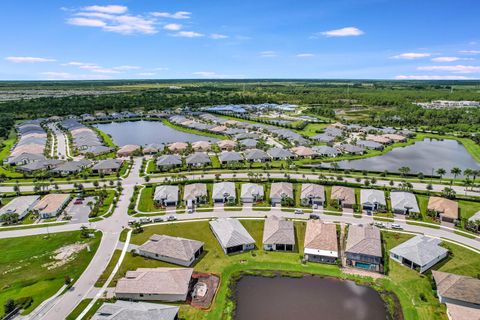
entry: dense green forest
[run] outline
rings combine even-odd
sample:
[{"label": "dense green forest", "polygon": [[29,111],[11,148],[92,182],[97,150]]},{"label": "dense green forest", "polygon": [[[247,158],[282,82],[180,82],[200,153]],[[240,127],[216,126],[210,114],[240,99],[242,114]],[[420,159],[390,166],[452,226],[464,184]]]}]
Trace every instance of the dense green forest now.
[{"label": "dense green forest", "polygon": [[[122,91],[114,94],[98,95],[87,94],[67,97],[49,97],[11,101],[0,103],[0,115],[3,129],[0,135],[6,135],[13,119],[23,119],[56,115],[91,113],[98,111],[118,111],[135,109],[154,110],[164,110],[180,107],[199,107],[217,104],[280,103],[292,103],[309,107],[309,112],[324,117],[370,124],[425,127],[435,130],[452,130],[468,132],[480,132],[480,108],[439,110],[425,110],[412,103],[441,99],[448,100],[480,100],[480,82],[470,81],[399,81],[297,80],[223,80],[213,81],[175,80],[153,81],[77,81],[55,82],[0,82],[0,94],[5,90],[83,90]],[[355,117],[348,117],[356,113],[361,116]]]}]

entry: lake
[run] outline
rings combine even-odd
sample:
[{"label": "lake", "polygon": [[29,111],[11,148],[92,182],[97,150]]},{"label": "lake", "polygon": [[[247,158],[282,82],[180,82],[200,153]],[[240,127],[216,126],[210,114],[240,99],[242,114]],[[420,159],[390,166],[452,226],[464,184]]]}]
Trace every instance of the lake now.
[{"label": "lake", "polygon": [[166,125],[159,121],[129,121],[127,122],[116,122],[101,124],[96,124],[95,127],[111,136],[115,144],[122,146],[129,144],[143,145],[154,144],[167,144],[175,142],[192,142],[205,140],[206,141],[218,141],[218,139],[177,130]]},{"label": "lake", "polygon": [[398,168],[405,166],[410,168],[412,173],[422,172],[428,175],[432,174],[432,169],[436,170],[443,167],[447,172],[446,176],[451,176],[450,171],[453,167],[458,167],[463,170],[467,168],[474,169],[480,169],[480,164],[474,160],[462,144],[454,140],[436,140],[426,139],[408,146],[394,149],[391,151],[382,155],[364,159],[341,161],[338,162],[340,168],[347,169],[383,171],[398,172]]},{"label": "lake", "polygon": [[259,319],[266,320],[289,319],[368,320],[385,320],[387,316],[385,304],[378,293],[372,288],[357,285],[353,281],[307,276],[300,278],[276,277],[272,278],[252,276],[244,276],[238,282],[236,288],[236,307],[235,320],[244,320]]}]

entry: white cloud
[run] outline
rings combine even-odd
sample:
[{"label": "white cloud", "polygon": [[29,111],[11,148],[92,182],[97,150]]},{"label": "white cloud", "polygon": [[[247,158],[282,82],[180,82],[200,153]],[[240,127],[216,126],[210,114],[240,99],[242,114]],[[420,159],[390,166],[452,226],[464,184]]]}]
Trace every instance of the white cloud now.
[{"label": "white cloud", "polygon": [[322,32],[320,34],[327,37],[339,37],[358,36],[362,35],[365,33],[363,31],[355,27],[346,27],[344,28],[330,30]]},{"label": "white cloud", "polygon": [[160,71],[166,71],[170,69],[167,67],[156,67],[158,68],[154,68],[153,70]]},{"label": "white cloud", "polygon": [[90,74],[73,74],[65,72],[43,72],[42,74],[41,72],[42,79],[47,80],[94,80],[111,79],[111,77],[106,75]]},{"label": "white cloud", "polygon": [[69,66],[78,67],[79,69],[86,70],[90,71],[90,72],[106,74],[116,74],[126,72],[128,71],[141,69],[141,66],[125,65],[118,66],[111,68],[106,68],[94,63],[87,63],[75,61],[73,61],[61,65],[64,66]]},{"label": "white cloud", "polygon": [[233,78],[244,78],[244,75],[233,75],[219,74],[215,72],[211,71],[200,71],[192,73],[193,75],[198,76],[205,78],[211,78],[209,79],[216,78],[220,79]]},{"label": "white cloud", "polygon": [[20,56],[8,56],[10,57],[5,57],[5,60],[16,63],[38,63],[49,62],[53,62],[57,61],[55,59],[38,57]]},{"label": "white cloud", "polygon": [[127,35],[139,33],[142,34],[153,34],[157,32],[155,25],[156,21],[153,19],[149,19],[139,15],[124,14],[128,9],[127,7],[119,6],[89,6],[91,7],[86,7],[79,11],[74,13],[73,17],[67,19],[67,23],[75,26],[96,27],[108,32],[113,32]]},{"label": "white cloud", "polygon": [[119,66],[112,68],[115,70],[123,71],[136,70],[141,69],[141,67],[140,66],[126,65],[121,65],[123,66]]},{"label": "white cloud", "polygon": [[427,71],[440,71],[456,73],[464,73],[462,74],[471,73],[480,73],[480,66],[471,66],[459,65],[456,65],[452,66],[421,66],[417,68],[418,70]]},{"label": "white cloud", "polygon": [[166,24],[163,28],[163,29],[173,31],[177,31],[182,29],[182,25],[181,24],[171,23],[170,24]]},{"label": "white cloud", "polygon": [[225,39],[229,37],[226,35],[215,33],[211,34],[210,35],[209,37],[214,40]]},{"label": "white cloud", "polygon": [[469,55],[476,55],[480,54],[480,50],[460,50],[459,53]]},{"label": "white cloud", "polygon": [[113,14],[122,14],[128,11],[128,9],[126,6],[116,5],[112,5],[102,6],[94,5],[92,6],[88,6],[83,8],[83,10],[88,11],[100,12],[104,13]]},{"label": "white cloud", "polygon": [[421,53],[407,52],[409,53],[404,53],[391,57],[394,59],[406,59],[410,60],[424,58],[429,57],[432,55],[429,53]]},{"label": "white cloud", "polygon": [[151,14],[156,17],[170,18],[173,19],[190,19],[191,12],[181,11],[173,13],[163,12],[152,12]]},{"label": "white cloud", "polygon": [[460,58],[456,57],[450,57],[444,56],[446,57],[440,57],[432,58],[431,60],[435,62],[452,62],[460,60]]},{"label": "white cloud", "polygon": [[269,51],[264,51],[260,52],[260,57],[265,58],[273,58],[278,56],[278,55],[275,51],[267,50]]},{"label": "white cloud", "polygon": [[174,36],[181,37],[193,38],[198,37],[203,37],[204,35],[200,33],[192,31],[180,31],[176,33],[175,32]]},{"label": "white cloud", "polygon": [[297,54],[296,57],[301,58],[307,58],[314,57],[315,55],[311,53],[299,53],[301,54]]},{"label": "white cloud", "polygon": [[144,73],[139,73],[136,75],[141,76],[152,76],[156,75],[156,73],[150,72],[142,72]]},{"label": "white cloud", "polygon": [[400,80],[463,80],[470,79],[470,78],[463,76],[443,75],[400,75],[395,77],[395,79]]}]

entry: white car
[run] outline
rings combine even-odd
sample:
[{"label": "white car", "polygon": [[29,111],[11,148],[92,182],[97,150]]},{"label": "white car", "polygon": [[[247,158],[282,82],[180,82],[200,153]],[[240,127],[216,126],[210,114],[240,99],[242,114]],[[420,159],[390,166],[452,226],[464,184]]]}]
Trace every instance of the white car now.
[{"label": "white car", "polygon": [[394,229],[402,230],[403,228],[398,224],[391,224],[391,228]]},{"label": "white car", "polygon": [[303,214],[304,213],[303,210],[299,209],[296,209],[294,212],[294,214]]}]

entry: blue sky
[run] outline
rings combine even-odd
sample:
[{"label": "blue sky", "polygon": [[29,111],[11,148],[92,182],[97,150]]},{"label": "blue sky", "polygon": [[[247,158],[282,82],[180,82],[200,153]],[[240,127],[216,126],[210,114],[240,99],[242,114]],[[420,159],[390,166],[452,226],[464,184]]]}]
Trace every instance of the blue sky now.
[{"label": "blue sky", "polygon": [[314,1],[272,0],[212,1],[188,0],[119,0],[115,1],[53,0],[1,0],[0,5],[0,80],[85,79],[263,78],[437,79],[480,79],[480,2],[476,0],[320,0]]}]

